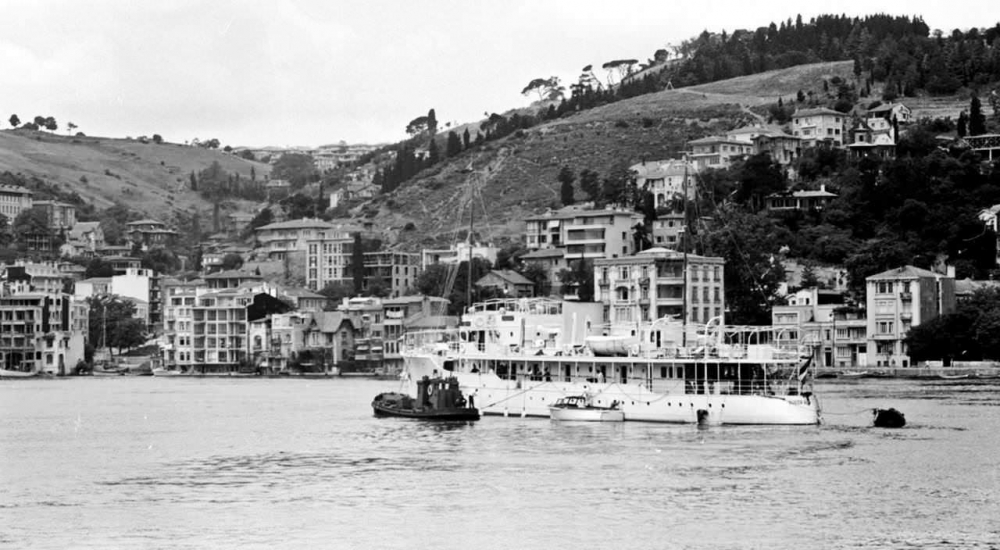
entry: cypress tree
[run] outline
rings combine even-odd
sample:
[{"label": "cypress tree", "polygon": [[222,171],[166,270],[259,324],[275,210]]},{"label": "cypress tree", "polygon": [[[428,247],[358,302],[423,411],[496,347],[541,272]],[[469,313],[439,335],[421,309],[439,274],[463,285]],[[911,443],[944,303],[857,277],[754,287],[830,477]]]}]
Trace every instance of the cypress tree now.
[{"label": "cypress tree", "polygon": [[463,133],[462,139],[463,143],[463,148],[467,150],[470,146],[471,138],[468,128],[466,128]]},{"label": "cypress tree", "polygon": [[983,113],[980,101],[978,97],[973,95],[971,100],[970,107],[968,132],[970,136],[975,136],[987,133],[986,132],[986,123],[985,116]]}]

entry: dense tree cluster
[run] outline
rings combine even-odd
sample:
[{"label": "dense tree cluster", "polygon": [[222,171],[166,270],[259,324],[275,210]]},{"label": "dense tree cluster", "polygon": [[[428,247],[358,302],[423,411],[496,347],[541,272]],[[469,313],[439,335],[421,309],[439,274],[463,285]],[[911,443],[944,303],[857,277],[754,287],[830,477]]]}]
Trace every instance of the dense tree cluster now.
[{"label": "dense tree cluster", "polygon": [[196,173],[192,172],[189,177],[192,190],[196,191],[207,200],[214,203],[236,198],[254,201],[264,201],[267,197],[266,189],[263,181],[258,181],[254,174],[249,178],[244,177],[237,173],[230,173],[225,170],[218,161],[213,161],[208,167]]},{"label": "dense tree cluster", "polygon": [[905,341],[911,357],[914,361],[937,360],[953,361],[1000,360],[1000,288],[984,288],[974,292],[970,300],[958,304],[956,312],[934,318],[910,329]]}]

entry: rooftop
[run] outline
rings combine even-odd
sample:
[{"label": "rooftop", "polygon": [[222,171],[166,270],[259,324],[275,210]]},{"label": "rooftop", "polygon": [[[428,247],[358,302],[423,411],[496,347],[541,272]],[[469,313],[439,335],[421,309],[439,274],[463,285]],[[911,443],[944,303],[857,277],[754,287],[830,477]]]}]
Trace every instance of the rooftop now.
[{"label": "rooftop", "polygon": [[934,278],[943,277],[940,274],[924,269],[909,265],[892,269],[865,278],[869,281],[878,280],[892,280],[905,279],[928,278]]}]

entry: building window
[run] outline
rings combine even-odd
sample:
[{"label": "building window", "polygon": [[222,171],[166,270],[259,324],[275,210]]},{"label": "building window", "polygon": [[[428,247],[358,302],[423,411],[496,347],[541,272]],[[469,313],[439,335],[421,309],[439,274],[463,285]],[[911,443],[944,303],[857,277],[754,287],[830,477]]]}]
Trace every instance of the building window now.
[{"label": "building window", "polygon": [[889,294],[893,292],[893,283],[890,281],[876,281],[876,292],[882,294]]},{"label": "building window", "polygon": [[894,334],[894,321],[878,321],[876,324],[876,330],[877,334]]}]

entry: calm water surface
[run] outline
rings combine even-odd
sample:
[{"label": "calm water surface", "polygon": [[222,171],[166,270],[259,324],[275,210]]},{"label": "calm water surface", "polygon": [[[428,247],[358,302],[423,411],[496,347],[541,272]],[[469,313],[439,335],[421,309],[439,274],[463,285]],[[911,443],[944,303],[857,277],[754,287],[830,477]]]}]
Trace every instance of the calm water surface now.
[{"label": "calm water surface", "polygon": [[[483,549],[506,548],[1000,548],[1000,386],[980,381],[917,382],[884,380],[818,381],[826,424],[819,427],[698,427],[635,423],[599,425],[488,417],[476,423],[438,424],[372,417],[369,403],[377,392],[398,389],[394,382],[363,380],[212,380],[144,378],[0,381],[0,548],[394,548]],[[901,430],[870,429],[870,409],[878,406],[902,409],[911,425]]]}]

